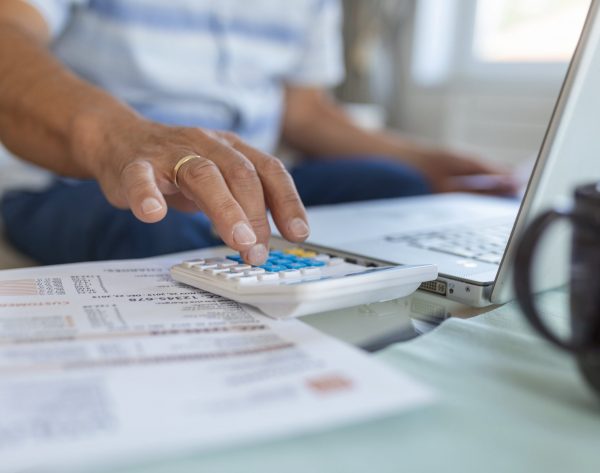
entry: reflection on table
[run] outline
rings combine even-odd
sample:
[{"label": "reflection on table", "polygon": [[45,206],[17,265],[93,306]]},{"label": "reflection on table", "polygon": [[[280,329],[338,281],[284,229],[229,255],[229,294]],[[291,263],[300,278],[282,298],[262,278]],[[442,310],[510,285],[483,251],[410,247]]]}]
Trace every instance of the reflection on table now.
[{"label": "reflection on table", "polygon": [[469,318],[493,310],[495,306],[482,309],[469,307],[442,297],[417,290],[412,296],[391,301],[359,306],[347,309],[343,309],[305,316],[300,319],[316,328],[337,338],[368,351],[378,351],[394,343],[410,340],[433,330],[450,317]]}]

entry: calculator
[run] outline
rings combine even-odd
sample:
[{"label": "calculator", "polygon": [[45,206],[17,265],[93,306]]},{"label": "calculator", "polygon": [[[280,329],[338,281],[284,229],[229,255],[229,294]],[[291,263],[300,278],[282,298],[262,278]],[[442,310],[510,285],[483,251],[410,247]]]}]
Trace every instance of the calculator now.
[{"label": "calculator", "polygon": [[416,291],[423,282],[435,280],[438,274],[437,267],[430,264],[405,266],[391,265],[387,263],[308,244],[291,246],[278,238],[278,243],[273,242],[267,261],[262,266],[252,266],[245,263],[239,253],[221,257],[210,257],[186,260],[171,268],[171,276],[177,281],[256,308],[266,315],[278,318],[296,317],[304,315],[405,297]]}]

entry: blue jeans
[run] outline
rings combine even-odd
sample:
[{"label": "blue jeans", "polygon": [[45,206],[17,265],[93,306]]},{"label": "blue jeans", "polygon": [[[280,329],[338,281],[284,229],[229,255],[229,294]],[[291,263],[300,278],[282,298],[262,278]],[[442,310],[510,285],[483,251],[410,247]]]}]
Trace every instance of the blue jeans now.
[{"label": "blue jeans", "polygon": [[[146,224],[137,220],[131,212],[117,209],[108,204],[95,181],[72,183],[57,181],[49,189],[39,192],[20,191],[7,193],[0,204],[7,238],[19,250],[43,264],[54,264],[84,261],[146,257],[219,245],[221,241],[212,233],[210,223],[205,215],[185,213],[171,209],[164,220],[155,224]],[[423,176],[413,169],[398,163],[374,159],[354,160],[310,160],[296,167],[291,172],[303,202],[308,206],[407,196],[422,195],[429,192],[429,187]]]}]

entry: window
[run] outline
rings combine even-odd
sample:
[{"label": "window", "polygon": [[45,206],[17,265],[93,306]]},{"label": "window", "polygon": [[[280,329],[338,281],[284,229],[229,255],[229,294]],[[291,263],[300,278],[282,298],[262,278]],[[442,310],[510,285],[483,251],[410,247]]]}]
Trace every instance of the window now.
[{"label": "window", "polygon": [[476,61],[486,63],[547,63],[568,62],[577,44],[590,4],[590,0],[478,0],[476,11],[472,53]]},{"label": "window", "polygon": [[443,85],[450,82],[501,83],[507,81],[518,81],[555,84],[562,79],[579,38],[592,0],[417,0],[417,11],[413,57],[413,77],[417,83],[427,86]]}]

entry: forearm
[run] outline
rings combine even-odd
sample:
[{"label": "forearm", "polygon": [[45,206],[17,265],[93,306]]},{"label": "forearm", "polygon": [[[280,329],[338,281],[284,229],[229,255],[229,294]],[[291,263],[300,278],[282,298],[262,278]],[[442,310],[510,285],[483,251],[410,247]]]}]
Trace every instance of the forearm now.
[{"label": "forearm", "polygon": [[63,175],[79,177],[92,177],[90,164],[78,149],[77,138],[86,139],[81,130],[91,121],[117,124],[121,121],[136,120],[134,112],[104,92],[72,74],[53,57],[41,39],[25,29],[5,21],[0,21],[0,141],[17,156]]},{"label": "forearm", "polygon": [[[474,157],[442,149],[437,149],[422,145],[392,132],[365,130],[353,123],[343,110],[318,89],[302,88],[290,88],[287,92],[283,131],[284,140],[308,156],[316,156],[331,159],[338,157],[363,159],[367,157],[375,157],[401,161],[421,171],[436,191],[472,191],[503,194],[513,194],[517,185],[506,170],[482,162]],[[483,175],[496,174],[494,180],[465,180],[464,176]]]},{"label": "forearm", "polygon": [[325,156],[333,158],[337,156],[348,158],[370,156],[375,156],[393,159],[401,159],[407,163],[418,164],[421,150],[419,146],[399,134],[387,131],[373,131],[364,129],[354,123],[342,109],[324,95],[319,97],[310,97],[311,104],[304,103],[303,106],[310,111],[295,117],[288,115],[284,125],[284,140],[292,146],[308,156]]}]

